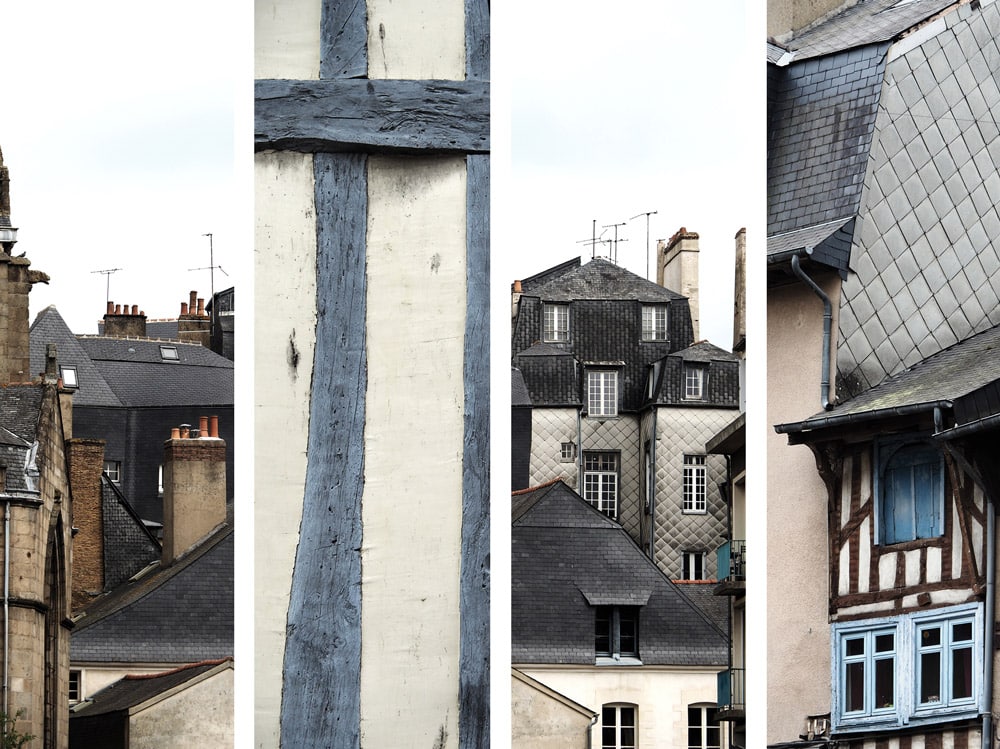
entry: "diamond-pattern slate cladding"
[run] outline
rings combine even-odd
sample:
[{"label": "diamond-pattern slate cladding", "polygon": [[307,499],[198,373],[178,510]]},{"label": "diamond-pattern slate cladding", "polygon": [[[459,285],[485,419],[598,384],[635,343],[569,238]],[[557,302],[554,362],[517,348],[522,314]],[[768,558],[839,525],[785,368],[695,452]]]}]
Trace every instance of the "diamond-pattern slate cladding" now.
[{"label": "diamond-pattern slate cladding", "polygon": [[582,422],[582,444],[581,451],[620,451],[620,480],[618,501],[619,509],[619,522],[636,542],[640,543],[640,522],[642,509],[639,494],[639,464],[638,417],[623,415],[616,419],[603,420],[584,418]]},{"label": "diamond-pattern slate cladding", "polygon": [[855,215],[859,207],[872,132],[883,75],[886,43],[857,48],[773,70],[769,77],[768,168],[768,236]]},{"label": "diamond-pattern slate cladding", "polygon": [[706,577],[716,578],[715,550],[725,537],[727,528],[727,507],[717,487],[726,480],[726,465],[724,455],[707,455],[706,497],[707,512],[703,514],[686,514],[682,512],[683,454],[704,454],[705,444],[733,419],[733,410],[682,408],[659,408],[658,412],[656,454],[656,495],[654,552],[656,564],[670,577],[679,579],[682,573],[681,552],[685,550],[702,550],[706,552]]},{"label": "diamond-pattern slate cladding", "polygon": [[1000,201],[1000,45],[1000,6],[994,3],[977,10],[967,4],[946,15],[947,29],[887,64],[863,199],[863,208],[852,256],[853,274],[843,285],[838,356],[838,397],[850,397],[972,334],[1000,323],[1000,214],[996,208]]},{"label": "diamond-pattern slate cladding", "polygon": [[531,421],[532,431],[529,476],[529,486],[537,486],[556,479],[561,479],[572,488],[577,488],[577,462],[561,462],[561,442],[577,443],[577,409],[533,408],[531,412]]}]

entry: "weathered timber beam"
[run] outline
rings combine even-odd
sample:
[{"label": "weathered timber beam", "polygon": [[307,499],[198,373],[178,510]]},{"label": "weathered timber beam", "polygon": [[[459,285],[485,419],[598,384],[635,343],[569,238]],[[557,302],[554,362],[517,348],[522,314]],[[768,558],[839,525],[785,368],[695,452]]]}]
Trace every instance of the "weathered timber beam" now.
[{"label": "weathered timber beam", "polygon": [[281,149],[304,152],[429,153],[489,153],[489,111],[490,85],[488,81],[326,79],[302,81],[280,80],[256,80],[255,85],[255,150]]}]

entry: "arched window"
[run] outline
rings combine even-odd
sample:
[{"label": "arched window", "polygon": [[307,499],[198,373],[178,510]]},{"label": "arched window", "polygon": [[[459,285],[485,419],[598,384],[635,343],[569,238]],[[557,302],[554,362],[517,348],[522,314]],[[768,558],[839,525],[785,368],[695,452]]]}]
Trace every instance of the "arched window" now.
[{"label": "arched window", "polygon": [[631,704],[607,704],[602,707],[602,734],[601,745],[602,749],[634,749],[636,745],[637,723],[637,713],[636,706]]},{"label": "arched window", "polygon": [[687,745],[688,749],[722,749],[722,732],[719,720],[716,716],[717,710],[715,704],[710,703],[690,704],[688,710]]}]

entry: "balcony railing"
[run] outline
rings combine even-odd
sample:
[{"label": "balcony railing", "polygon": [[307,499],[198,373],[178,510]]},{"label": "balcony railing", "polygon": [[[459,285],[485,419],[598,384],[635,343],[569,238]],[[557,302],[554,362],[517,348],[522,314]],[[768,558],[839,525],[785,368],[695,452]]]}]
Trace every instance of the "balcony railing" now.
[{"label": "balcony railing", "polygon": [[717,696],[718,712],[727,714],[742,713],[745,709],[745,697],[744,693],[745,683],[745,669],[739,668],[734,668],[717,673]]},{"label": "balcony railing", "polygon": [[724,543],[717,550],[717,575],[719,582],[745,582],[746,540],[732,540]]}]

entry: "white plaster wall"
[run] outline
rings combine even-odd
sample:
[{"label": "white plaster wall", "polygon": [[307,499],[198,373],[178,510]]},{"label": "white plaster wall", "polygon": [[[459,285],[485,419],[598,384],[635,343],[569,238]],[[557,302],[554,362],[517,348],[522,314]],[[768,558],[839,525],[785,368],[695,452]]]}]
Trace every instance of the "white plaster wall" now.
[{"label": "white plaster wall", "polygon": [[[285,625],[303,501],[309,416],[309,400],[315,338],[316,258],[312,160],[311,154],[265,152],[256,155],[255,316],[255,531],[255,739],[257,746],[276,747],[278,743]],[[288,360],[292,339],[299,356],[296,368]]]},{"label": "white plaster wall", "polygon": [[[827,491],[819,476],[812,452],[805,446],[788,446],[786,436],[767,430],[767,570],[768,612],[782,612],[767,619],[767,743],[798,739],[806,715],[830,711],[828,598],[829,592]],[[804,284],[792,284],[768,290],[767,381],[768,425],[802,420],[820,411],[822,303]],[[837,330],[836,310],[839,306],[839,278],[831,274],[816,279],[831,298],[835,316],[833,330]]]},{"label": "white plaster wall", "polygon": [[369,78],[399,78],[461,80],[465,78],[464,0],[411,0],[407,2],[394,2],[390,0],[368,0],[369,60]]},{"label": "white plaster wall", "polygon": [[130,720],[129,749],[190,749],[194,747],[211,747],[221,749],[234,746],[234,672],[231,666],[135,713]]},{"label": "white plaster wall", "polygon": [[255,0],[255,78],[318,79],[320,59],[319,50],[321,0]]},{"label": "white plaster wall", "polygon": [[587,739],[587,734],[590,723],[590,715],[539,687],[535,683],[513,674],[511,681],[511,749],[590,749]]},{"label": "white plaster wall", "polygon": [[361,721],[362,747],[433,746],[441,748],[458,746],[459,583],[462,487],[463,411],[463,362],[466,286],[466,175],[464,158],[417,159],[374,157],[369,161],[368,274],[367,332],[368,360],[365,443],[365,486],[363,495]]},{"label": "white plaster wall", "polygon": [[[645,666],[640,668],[573,668],[516,666],[523,672],[569,698],[600,713],[602,705],[612,703],[629,703],[637,705],[637,746],[661,749],[686,749],[687,706],[696,703],[717,703],[717,672],[724,667],[696,669]],[[593,746],[601,746],[600,722],[593,728]]]}]

